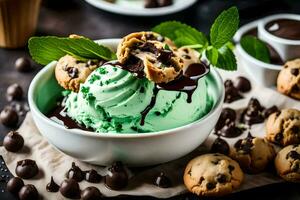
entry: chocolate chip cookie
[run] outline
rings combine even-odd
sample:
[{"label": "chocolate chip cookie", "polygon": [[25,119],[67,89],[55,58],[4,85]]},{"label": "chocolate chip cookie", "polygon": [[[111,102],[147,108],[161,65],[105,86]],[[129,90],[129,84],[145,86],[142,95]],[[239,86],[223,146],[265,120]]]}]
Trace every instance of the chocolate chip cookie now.
[{"label": "chocolate chip cookie", "polygon": [[83,62],[78,60],[70,55],[67,55],[61,58],[60,58],[56,65],[55,72],[55,76],[58,82],[63,88],[67,90],[71,90],[75,92],[79,91],[80,84],[85,82],[85,81],[92,71],[96,69],[104,61],[98,62],[100,61],[93,61],[91,60],[87,62]]},{"label": "chocolate chip cookie", "polygon": [[282,93],[297,99],[300,99],[300,59],[296,59],[285,63],[284,67],[280,72],[277,79],[277,90]]},{"label": "chocolate chip cookie", "polygon": [[275,159],[275,165],[278,175],[280,176],[287,181],[294,182],[300,182],[300,145],[289,145],[281,150],[277,155]]},{"label": "chocolate chip cookie", "polygon": [[280,145],[285,146],[292,144],[296,144],[300,143],[300,111],[295,109],[284,109],[280,111],[282,112],[277,112],[270,115],[266,123],[266,138],[270,141],[276,143]]},{"label": "chocolate chip cookie", "polygon": [[216,153],[214,154],[207,154],[199,156],[190,161],[186,167],[184,174],[184,183],[189,191],[198,195],[199,196],[220,196],[225,195],[231,193],[235,189],[239,187],[243,180],[244,175],[238,163],[230,158],[226,156],[221,154]]},{"label": "chocolate chip cookie", "polygon": [[243,139],[238,140],[235,144],[231,151],[230,156],[239,163],[242,169],[249,173],[259,173],[263,171],[274,158],[275,156],[275,152],[272,145],[270,144],[262,138],[253,137],[250,133],[249,133],[247,137]]}]

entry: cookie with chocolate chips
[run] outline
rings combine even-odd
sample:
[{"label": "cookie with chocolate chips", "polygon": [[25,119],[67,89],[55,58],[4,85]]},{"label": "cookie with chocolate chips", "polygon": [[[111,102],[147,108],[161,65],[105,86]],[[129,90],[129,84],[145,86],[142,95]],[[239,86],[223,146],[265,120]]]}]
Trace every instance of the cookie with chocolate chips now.
[{"label": "cookie with chocolate chips", "polygon": [[300,182],[300,145],[289,145],[282,149],[277,155],[275,159],[275,165],[278,175],[287,181],[292,182]]},{"label": "cookie with chocolate chips", "polygon": [[67,90],[71,90],[75,92],[78,92],[81,83],[84,83],[87,78],[93,71],[94,70],[100,66],[103,61],[102,62],[98,61],[92,61],[82,62],[73,57],[69,55],[67,55],[61,58],[60,58],[56,65],[55,72],[55,76],[58,82],[63,88]]},{"label": "cookie with chocolate chips", "polygon": [[205,154],[197,157],[190,161],[186,167],[184,174],[184,183],[189,191],[196,194],[201,197],[206,196],[220,196],[228,194],[239,187],[243,180],[244,175],[238,163],[230,158],[226,156],[221,154],[216,153],[214,154]]},{"label": "cookie with chocolate chips", "polygon": [[278,76],[277,81],[277,90],[282,93],[286,95],[290,96],[297,99],[300,99],[300,59],[296,59],[285,63],[284,67],[283,67]]},{"label": "cookie with chocolate chips", "polygon": [[284,109],[280,111],[282,112],[277,112],[270,115],[266,123],[266,138],[271,142],[273,142],[283,146],[286,146],[292,144],[296,144],[300,143],[300,111],[296,109]]},{"label": "cookie with chocolate chips", "polygon": [[247,172],[252,174],[259,173],[266,169],[269,163],[273,160],[275,156],[275,152],[272,145],[270,144],[262,138],[254,137],[249,133],[249,134],[246,138],[238,140],[235,144],[233,148],[231,150],[230,156],[239,163],[242,169]]}]

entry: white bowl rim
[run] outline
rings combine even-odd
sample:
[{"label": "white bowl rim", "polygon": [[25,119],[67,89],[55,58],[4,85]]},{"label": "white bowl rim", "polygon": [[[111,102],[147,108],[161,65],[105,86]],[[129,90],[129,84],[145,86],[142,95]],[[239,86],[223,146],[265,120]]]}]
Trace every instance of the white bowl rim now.
[{"label": "white bowl rim", "polygon": [[[31,111],[35,114],[45,123],[47,123],[61,130],[80,135],[99,138],[130,138],[128,139],[142,138],[174,134],[178,131],[181,131],[199,125],[199,123],[209,117],[217,110],[222,106],[223,98],[224,100],[225,92],[223,82],[221,77],[219,73],[213,67],[209,70],[215,74],[213,76],[215,77],[217,82],[219,82],[220,86],[221,92],[220,98],[218,99],[213,107],[205,116],[198,120],[183,126],[166,130],[153,132],[139,133],[106,133],[87,131],[79,129],[67,129],[62,125],[55,122],[47,117],[38,109],[33,97],[34,91],[36,87],[37,83],[41,76],[45,73],[52,67],[50,62],[49,64],[39,71],[33,79],[30,84],[28,94],[28,100]],[[97,42],[109,44],[117,43],[120,39],[113,38],[115,39],[106,39],[96,40]]]},{"label": "white bowl rim", "polygon": [[271,15],[262,19],[258,24],[259,31],[260,31],[272,40],[278,42],[278,43],[282,43],[288,45],[296,46],[300,45],[300,40],[293,40],[279,37],[270,33],[265,29],[265,25],[268,23],[277,19],[292,19],[298,21],[300,21],[300,15],[294,14],[284,13],[279,14]]},{"label": "white bowl rim", "polygon": [[264,19],[259,19],[246,24],[239,28],[234,37],[234,41],[236,42],[236,48],[242,55],[245,58],[249,61],[254,63],[255,65],[260,66],[264,68],[275,70],[281,70],[283,66],[279,65],[278,65],[266,63],[255,58],[247,53],[240,44],[240,40],[245,33],[250,30],[256,28],[258,28],[258,23]]}]

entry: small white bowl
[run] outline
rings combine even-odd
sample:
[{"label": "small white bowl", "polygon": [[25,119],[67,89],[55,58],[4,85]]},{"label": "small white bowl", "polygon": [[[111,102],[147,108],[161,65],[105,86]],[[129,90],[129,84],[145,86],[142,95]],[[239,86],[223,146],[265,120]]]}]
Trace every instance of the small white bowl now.
[{"label": "small white bowl", "polygon": [[261,20],[256,20],[241,27],[237,32],[234,37],[234,40],[236,44],[236,55],[241,64],[244,69],[251,77],[256,83],[262,86],[267,87],[271,87],[276,85],[277,79],[278,74],[282,67],[281,65],[276,65],[263,62],[257,59],[250,55],[244,50],[240,44],[240,41],[243,35],[249,31],[253,29],[257,28],[258,24]]},{"label": "small white bowl", "polygon": [[[220,76],[216,70],[212,68],[210,72],[207,76],[209,94],[215,100],[211,111],[205,116],[197,121],[187,125],[169,130],[157,132],[133,134],[100,133],[85,131],[78,129],[67,129],[63,126],[51,120],[44,115],[46,109],[50,109],[62,89],[57,83],[54,76],[54,71],[56,62],[54,61],[42,69],[35,77],[30,85],[28,96],[29,103],[32,115],[36,125],[43,136],[54,146],[61,151],[68,155],[85,162],[106,166],[110,164],[114,161],[121,161],[130,166],[142,166],[153,165],[170,161],[176,159],[185,155],[192,151],[205,141],[215,125],[221,112],[224,96],[224,91],[223,82]],[[120,40],[118,39],[108,39],[98,41],[102,44],[115,50]]]},{"label": "small white bowl", "polygon": [[300,21],[300,15],[294,14],[275,14],[277,15],[272,15],[265,18],[258,22],[258,37],[262,40],[272,45],[272,46],[278,53],[282,59],[282,60],[286,61],[300,57],[300,40],[293,40],[282,38],[281,38],[270,33],[265,29],[265,26],[270,22],[279,19],[290,19]]}]

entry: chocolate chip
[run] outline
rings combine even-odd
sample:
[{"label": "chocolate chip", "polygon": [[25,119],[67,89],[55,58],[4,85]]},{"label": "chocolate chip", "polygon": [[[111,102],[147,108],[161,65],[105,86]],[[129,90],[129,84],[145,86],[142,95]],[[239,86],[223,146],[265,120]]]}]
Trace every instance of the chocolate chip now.
[{"label": "chocolate chip", "polygon": [[162,63],[166,65],[170,65],[169,64],[173,55],[173,52],[169,50],[161,50],[158,54],[158,55],[157,59]]},{"label": "chocolate chip", "polygon": [[234,110],[230,108],[224,108],[222,111],[217,123],[215,127],[215,130],[219,130],[225,126],[223,125],[230,123],[230,122],[234,122],[236,119],[236,114],[235,110]]},{"label": "chocolate chip", "polygon": [[218,173],[216,177],[216,181],[219,183],[226,183],[227,181],[227,176],[223,174],[219,173]]},{"label": "chocolate chip", "polygon": [[296,125],[291,128],[292,133],[297,134],[299,134],[300,131],[298,125],[297,127]]},{"label": "chocolate chip", "polygon": [[293,93],[298,93],[300,91],[300,87],[299,89],[298,85],[294,85],[291,90]]},{"label": "chocolate chip", "polygon": [[118,190],[122,189],[126,187],[128,183],[128,176],[126,171],[124,168],[123,164],[120,162],[116,162],[108,169],[109,171],[109,173],[105,176],[104,183],[105,181],[105,186],[113,190]]},{"label": "chocolate chip", "polygon": [[67,178],[72,179],[73,179],[78,182],[81,182],[84,178],[84,174],[81,169],[77,166],[76,165],[73,161],[72,163],[72,165],[71,169],[68,170],[67,174]]},{"label": "chocolate chip", "polygon": [[293,150],[291,151],[286,155],[286,159],[291,158],[295,160],[300,160],[300,154],[296,151]]},{"label": "chocolate chip", "polygon": [[19,118],[17,112],[9,106],[6,107],[1,111],[0,116],[0,121],[4,126],[11,127],[15,127],[18,123]]},{"label": "chocolate chip", "polygon": [[35,186],[31,184],[30,184],[23,186],[19,192],[18,195],[20,200],[38,200],[39,198],[39,194]]},{"label": "chocolate chip", "polygon": [[228,167],[230,175],[232,172],[235,168],[234,166],[230,165]]},{"label": "chocolate chip", "polygon": [[269,117],[270,115],[274,113],[278,113],[279,111],[278,107],[274,105],[275,106],[273,106],[269,108],[264,110],[262,114],[263,114],[263,116],[265,119]]},{"label": "chocolate chip", "polygon": [[206,184],[206,188],[209,190],[211,190],[215,188],[216,186],[216,184],[214,183],[209,182]]},{"label": "chocolate chip", "polygon": [[78,74],[79,72],[77,68],[73,67],[68,67],[67,70],[68,74],[72,79],[77,78],[78,78]]},{"label": "chocolate chip", "polygon": [[232,80],[229,79],[224,82],[224,86],[225,88],[230,87],[234,87],[234,85],[232,81]]},{"label": "chocolate chip", "polygon": [[236,127],[235,123],[231,122],[231,123],[225,125],[223,128],[216,132],[216,134],[224,137],[231,138],[237,137],[243,133],[243,132],[240,128]]},{"label": "chocolate chip", "polygon": [[62,195],[67,198],[76,199],[80,199],[80,188],[78,182],[73,179],[67,179],[62,182],[59,190]]},{"label": "chocolate chip", "polygon": [[295,76],[298,76],[299,72],[299,69],[297,68],[292,68],[291,70],[291,74]]},{"label": "chocolate chip", "polygon": [[188,55],[183,55],[182,57],[185,59],[190,59],[192,58]]},{"label": "chocolate chip", "polygon": [[46,186],[46,190],[49,192],[58,192],[59,190],[59,185],[57,184],[56,183],[51,175],[51,180],[50,181]]},{"label": "chocolate chip", "polygon": [[296,172],[298,172],[299,168],[299,163],[295,162],[291,165],[291,171]]},{"label": "chocolate chip", "polygon": [[249,92],[251,89],[251,84],[249,80],[246,78],[241,76],[239,77],[238,77],[236,81],[235,86],[240,92]]},{"label": "chocolate chip", "polygon": [[85,180],[91,183],[99,183],[101,181],[102,177],[101,175],[97,173],[98,172],[92,169],[90,170],[85,172]]},{"label": "chocolate chip", "polygon": [[157,0],[145,0],[145,2],[144,7],[147,8],[154,8],[158,7],[158,3]]},{"label": "chocolate chip", "polygon": [[17,177],[12,177],[14,178],[11,178],[8,182],[6,186],[7,191],[8,191],[13,194],[18,194],[18,193],[20,190],[24,185],[24,183],[22,179]]},{"label": "chocolate chip", "polygon": [[159,175],[159,176],[156,177],[155,180],[154,184],[159,187],[164,188],[168,188],[172,186],[170,185],[172,185],[170,180],[162,171]]},{"label": "chocolate chip", "polygon": [[24,57],[22,57],[18,58],[15,62],[15,68],[20,72],[28,72],[32,70],[32,66],[30,60]]},{"label": "chocolate chip", "polygon": [[159,7],[163,7],[168,6],[173,4],[173,0],[157,0]]},{"label": "chocolate chip", "polygon": [[81,195],[81,199],[84,200],[98,200],[102,198],[102,195],[98,188],[94,187],[95,186],[91,186],[86,188],[82,191]]},{"label": "chocolate chip", "polygon": [[283,134],[281,133],[277,133],[279,134],[276,134],[274,138],[275,142],[278,142],[276,143],[281,144],[281,140],[283,139]]},{"label": "chocolate chip", "polygon": [[226,87],[225,90],[225,95],[224,102],[227,103],[231,103],[238,100],[243,98],[241,94],[239,93],[238,89],[237,89],[234,87]]},{"label": "chocolate chip", "polygon": [[227,142],[219,137],[218,138],[217,137],[211,147],[211,150],[209,150],[213,153],[220,153],[225,155],[229,155],[230,148]]},{"label": "chocolate chip", "polygon": [[24,179],[29,179],[37,175],[39,171],[39,169],[35,161],[34,160],[26,159],[24,160],[18,161],[17,164],[15,171],[16,175]]},{"label": "chocolate chip", "polygon": [[94,60],[88,60],[87,63],[87,65],[91,66],[94,65],[98,65],[99,64],[98,61]]},{"label": "chocolate chip", "polygon": [[257,99],[253,98],[251,98],[246,109],[243,112],[241,116],[241,122],[242,122],[249,125],[260,123],[264,122],[264,118],[263,113],[264,107],[262,107],[260,103]]},{"label": "chocolate chip", "polygon": [[15,131],[11,131],[5,136],[3,141],[3,145],[7,151],[13,152],[17,152],[17,151],[21,150],[24,144],[24,140],[22,136],[17,132]]},{"label": "chocolate chip", "polygon": [[248,103],[248,108],[253,108],[257,110],[261,111],[265,108],[263,108],[258,100],[259,99],[253,98],[251,98]]},{"label": "chocolate chip", "polygon": [[17,100],[21,100],[23,96],[23,90],[21,86],[16,83],[15,83],[11,85],[7,88],[6,95],[6,97],[8,101]]},{"label": "chocolate chip", "polygon": [[248,154],[250,153],[253,146],[253,141],[252,143],[253,138],[250,134],[251,137],[248,136],[247,138],[238,140],[235,144],[234,146],[236,150],[244,154]]}]

